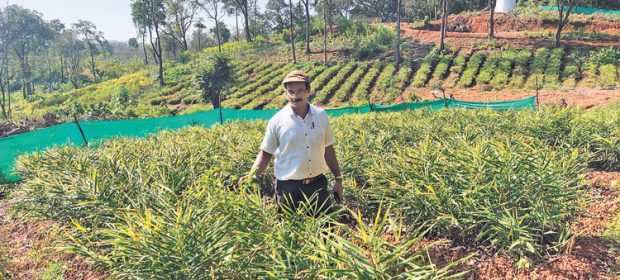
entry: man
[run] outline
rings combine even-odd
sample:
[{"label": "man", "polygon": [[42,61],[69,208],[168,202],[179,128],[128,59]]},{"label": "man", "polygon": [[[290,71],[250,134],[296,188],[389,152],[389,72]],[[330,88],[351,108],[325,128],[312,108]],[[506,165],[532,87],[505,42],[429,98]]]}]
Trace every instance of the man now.
[{"label": "man", "polygon": [[[329,168],[335,178],[333,192],[336,199],[341,200],[343,196],[342,178],[333,145],[334,139],[329,123],[328,117],[324,110],[309,103],[308,98],[310,94],[310,81],[308,75],[302,71],[294,70],[283,79],[284,91],[288,104],[269,120],[260,151],[253,165],[254,176],[259,176],[267,167],[273,155],[275,155],[275,169],[277,202],[280,210],[284,207],[288,209],[295,210],[301,202],[315,195],[317,199],[310,202],[318,204],[320,212],[329,209],[329,193],[327,189],[328,182],[324,174]],[[240,179],[244,180],[247,176]]]}]

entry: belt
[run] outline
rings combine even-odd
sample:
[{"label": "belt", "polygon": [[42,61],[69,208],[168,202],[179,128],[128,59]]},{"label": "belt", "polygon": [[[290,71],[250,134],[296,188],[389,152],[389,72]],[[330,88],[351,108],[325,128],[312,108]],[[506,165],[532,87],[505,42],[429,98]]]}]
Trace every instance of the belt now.
[{"label": "belt", "polygon": [[306,185],[311,183],[323,177],[325,175],[321,174],[319,175],[314,177],[308,178],[303,179],[301,180],[302,184]]}]

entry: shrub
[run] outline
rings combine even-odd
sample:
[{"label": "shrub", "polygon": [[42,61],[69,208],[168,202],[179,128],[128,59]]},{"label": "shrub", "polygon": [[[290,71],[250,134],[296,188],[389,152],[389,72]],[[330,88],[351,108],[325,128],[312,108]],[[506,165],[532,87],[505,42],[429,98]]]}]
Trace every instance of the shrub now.
[{"label": "shrub", "polygon": [[435,47],[424,59],[420,67],[415,74],[412,82],[412,86],[416,87],[420,87],[424,86],[429,79],[433,69],[434,64],[435,64],[439,54],[439,49]]},{"label": "shrub", "polygon": [[543,74],[549,57],[549,53],[548,49],[544,48],[539,48],[536,52],[532,61],[530,65],[530,69],[529,73],[530,75],[525,85],[527,89],[531,89],[535,88],[537,82],[538,83],[538,87],[542,87],[542,83],[544,82],[544,76]]},{"label": "shrub", "polygon": [[459,81],[459,85],[465,87],[469,87],[473,85],[474,79],[482,62],[483,62],[485,58],[485,54],[481,52],[477,52],[473,54],[468,62],[464,72]]},{"label": "shrub", "polygon": [[547,63],[544,77],[544,81],[546,85],[555,85],[559,84],[560,73],[560,69],[564,53],[564,48],[556,48],[552,50],[552,51]]},{"label": "shrub", "polygon": [[616,66],[613,64],[604,64],[606,65],[601,65],[599,69],[600,74],[599,85],[605,87],[615,87],[618,83],[618,72]]}]

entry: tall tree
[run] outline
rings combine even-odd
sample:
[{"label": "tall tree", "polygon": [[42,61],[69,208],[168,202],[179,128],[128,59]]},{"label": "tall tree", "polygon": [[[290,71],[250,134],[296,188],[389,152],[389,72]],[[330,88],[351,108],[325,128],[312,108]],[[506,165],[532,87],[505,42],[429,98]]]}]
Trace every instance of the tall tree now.
[{"label": "tall tree", "polygon": [[401,14],[401,0],[398,0],[397,7],[397,18],[396,31],[395,50],[395,63],[396,65],[400,64],[400,59],[401,61],[400,54],[400,34]]},{"label": "tall tree", "polygon": [[443,50],[445,46],[444,41],[445,41],[447,25],[448,13],[448,0],[443,0],[441,1],[442,15],[441,23],[440,38],[440,50]]},{"label": "tall tree", "polygon": [[489,21],[489,33],[488,35],[489,39],[494,38],[494,22],[495,24],[494,16],[494,12],[496,4],[496,0],[490,0],[488,1],[490,14]]},{"label": "tall tree", "polygon": [[289,7],[290,23],[291,43],[293,58],[293,62],[296,63],[297,63],[296,57],[295,46],[294,23],[293,25],[294,18],[292,2],[293,1],[289,0]]},{"label": "tall tree", "polygon": [[34,93],[34,85],[32,81],[33,76],[30,61],[31,54],[35,53],[42,49],[52,38],[52,33],[48,25],[37,12],[26,9],[16,5],[11,5],[5,8],[5,14],[7,22],[7,37],[13,51],[17,55],[20,71],[20,76],[22,84],[22,93],[25,100]]},{"label": "tall tree", "polygon": [[146,27],[142,26],[138,26],[137,28],[138,34],[141,38],[141,43],[143,51],[144,57],[144,64],[147,65],[149,64],[148,60],[148,56],[147,51],[146,44],[145,40],[147,31],[146,32]]},{"label": "tall tree", "polygon": [[206,29],[206,26],[202,23],[202,19],[199,19],[194,25],[194,26],[196,30],[197,44],[198,42],[197,51],[203,50],[202,49],[202,30]]},{"label": "tall tree", "polygon": [[554,47],[560,47],[561,35],[562,30],[570,15],[573,8],[580,0],[557,0],[558,18],[558,23],[554,43]]},{"label": "tall tree", "polygon": [[250,20],[251,12],[249,4],[249,0],[223,0],[225,5],[229,7],[233,7],[239,11],[240,11],[243,16],[244,20],[244,30],[247,42],[251,42],[252,40],[252,34],[250,30]]},{"label": "tall tree", "polygon": [[69,29],[62,32],[58,39],[61,50],[60,56],[64,58],[64,61],[62,71],[66,75],[68,80],[73,86],[76,89],[80,87],[80,83],[78,78],[78,74],[80,70],[81,61],[85,47],[84,43],[79,40],[78,36],[74,30]]},{"label": "tall tree", "polygon": [[216,34],[216,38],[218,46],[218,51],[221,52],[221,42],[220,29],[221,19],[225,14],[222,8],[224,7],[220,4],[220,0],[202,0],[197,2],[200,7],[206,12],[208,17],[212,19],[214,22]]},{"label": "tall tree", "polygon": [[139,28],[144,28],[148,31],[150,43],[151,44],[153,57],[159,67],[158,77],[159,85],[164,86],[165,85],[163,73],[163,61],[161,35],[161,29],[165,24],[166,20],[165,5],[164,0],[134,0],[131,4],[132,12],[132,16],[134,23]]},{"label": "tall tree", "polygon": [[386,21],[393,20],[395,15],[396,11],[397,0],[355,0],[354,5],[353,12],[357,14],[374,17],[380,17],[382,21]]},{"label": "tall tree", "polygon": [[305,14],[305,33],[306,53],[308,54],[311,52],[310,47],[310,22],[311,24],[309,8],[310,0],[301,0],[302,5],[303,3]]},{"label": "tall tree", "polygon": [[92,22],[84,20],[79,20],[77,23],[73,24],[73,28],[80,39],[84,44],[89,54],[89,60],[88,62],[89,68],[93,76],[94,81],[98,82],[100,78],[97,71],[96,59],[95,58],[98,54],[108,48],[108,44],[104,37],[102,32],[97,30],[96,26]]},{"label": "tall tree", "polygon": [[9,59],[10,45],[8,33],[9,27],[7,26],[8,22],[6,15],[5,10],[0,10],[0,91],[1,95],[0,102],[0,106],[3,119],[9,120],[11,116],[11,99],[10,90],[9,86],[12,75],[10,71]]},{"label": "tall tree", "polygon": [[176,39],[184,51],[188,51],[187,34],[188,30],[190,29],[193,23],[197,8],[195,1],[189,0],[167,0],[166,10],[168,21],[166,25],[167,26],[166,33]]}]

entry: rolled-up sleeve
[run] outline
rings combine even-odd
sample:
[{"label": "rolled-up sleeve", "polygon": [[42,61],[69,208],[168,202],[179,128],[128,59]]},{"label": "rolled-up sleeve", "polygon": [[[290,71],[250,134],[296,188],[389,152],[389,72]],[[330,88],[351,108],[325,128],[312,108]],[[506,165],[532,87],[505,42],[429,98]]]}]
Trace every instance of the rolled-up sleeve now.
[{"label": "rolled-up sleeve", "polygon": [[261,145],[261,150],[273,155],[276,151],[278,146],[278,141],[276,125],[274,121],[270,120],[267,125],[266,132]]}]

